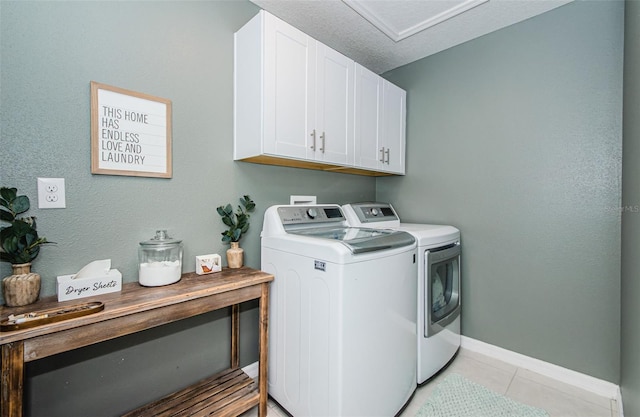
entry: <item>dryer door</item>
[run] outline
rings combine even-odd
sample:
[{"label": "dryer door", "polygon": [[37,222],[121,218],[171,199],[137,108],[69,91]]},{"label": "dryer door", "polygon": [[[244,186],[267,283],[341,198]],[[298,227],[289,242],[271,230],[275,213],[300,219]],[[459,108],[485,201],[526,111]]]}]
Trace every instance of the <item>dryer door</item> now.
[{"label": "dryer door", "polygon": [[451,245],[425,251],[425,295],[425,327],[424,331],[425,337],[429,337],[437,333],[458,317],[460,310],[460,244]]}]

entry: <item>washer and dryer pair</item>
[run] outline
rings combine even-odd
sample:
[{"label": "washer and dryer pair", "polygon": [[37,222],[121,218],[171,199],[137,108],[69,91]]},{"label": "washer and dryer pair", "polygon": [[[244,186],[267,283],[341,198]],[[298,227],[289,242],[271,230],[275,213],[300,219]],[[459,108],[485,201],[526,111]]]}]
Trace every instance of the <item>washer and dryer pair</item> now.
[{"label": "washer and dryer pair", "polygon": [[459,349],[461,340],[460,332],[461,289],[460,257],[461,253],[460,232],[457,228],[447,225],[440,225],[401,223],[396,212],[390,203],[368,202],[348,204],[342,207],[350,225],[358,227],[386,228],[410,233],[416,238],[418,250],[417,295],[417,383],[422,384],[445,366],[454,356]]},{"label": "washer and dryer pair", "polygon": [[[269,356],[268,393],[293,416],[392,416],[397,414],[411,397],[418,383],[422,383],[445,365],[456,352],[460,344],[459,319],[460,304],[459,235],[457,229],[447,226],[401,225],[392,207],[381,203],[359,203],[341,207],[335,204],[274,206],[266,209],[261,237],[262,260],[261,269],[276,276],[270,291]],[[425,317],[415,311],[429,312]],[[398,223],[391,224],[394,215]]]}]

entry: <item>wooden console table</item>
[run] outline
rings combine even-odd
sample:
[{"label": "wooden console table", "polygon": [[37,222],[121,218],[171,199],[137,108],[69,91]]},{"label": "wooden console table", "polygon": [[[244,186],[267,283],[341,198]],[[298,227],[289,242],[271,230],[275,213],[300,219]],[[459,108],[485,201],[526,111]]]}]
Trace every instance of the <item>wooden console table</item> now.
[{"label": "wooden console table", "polygon": [[[59,303],[56,296],[48,297],[28,306],[11,308],[0,306],[0,319],[11,315],[93,301],[103,302],[105,306],[103,311],[85,316],[31,328],[0,333],[1,357],[2,359],[0,417],[20,417],[23,413],[24,363],[53,355],[230,306],[232,311],[231,361],[229,369],[127,414],[133,416],[147,416],[183,414],[190,415],[197,414],[223,416],[236,416],[257,405],[260,417],[267,416],[267,362],[269,283],[275,278],[264,272],[245,267],[237,269],[225,269],[221,272],[202,276],[192,273],[184,274],[178,283],[160,287],[142,287],[137,282],[124,284],[121,292],[112,293]],[[259,374],[257,384],[239,369],[239,303],[259,299]]]}]

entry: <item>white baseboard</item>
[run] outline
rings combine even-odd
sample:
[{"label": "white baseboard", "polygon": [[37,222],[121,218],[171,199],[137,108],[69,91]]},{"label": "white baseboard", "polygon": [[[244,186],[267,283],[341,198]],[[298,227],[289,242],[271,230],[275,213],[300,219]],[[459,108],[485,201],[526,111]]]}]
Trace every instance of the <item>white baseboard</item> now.
[{"label": "white baseboard", "polygon": [[[583,389],[600,396],[613,399],[617,401],[618,413],[618,417],[624,417],[622,397],[620,387],[613,383],[606,381],[556,365],[511,351],[483,342],[465,336],[461,336],[461,347],[465,349],[485,355],[519,367],[524,368],[548,377]],[[259,362],[257,361],[241,368],[250,378],[257,378],[259,371]]]},{"label": "white baseboard", "polygon": [[461,347],[502,361],[513,365],[527,369],[540,374],[574,386],[604,397],[617,400],[621,417],[622,402],[620,388],[616,384],[587,375],[556,365],[511,351],[474,339],[462,335],[461,340]]},{"label": "white baseboard", "polygon": [[259,362],[257,361],[255,362],[250,364],[242,368],[243,372],[248,376],[253,379],[253,378],[257,378],[259,373]]}]

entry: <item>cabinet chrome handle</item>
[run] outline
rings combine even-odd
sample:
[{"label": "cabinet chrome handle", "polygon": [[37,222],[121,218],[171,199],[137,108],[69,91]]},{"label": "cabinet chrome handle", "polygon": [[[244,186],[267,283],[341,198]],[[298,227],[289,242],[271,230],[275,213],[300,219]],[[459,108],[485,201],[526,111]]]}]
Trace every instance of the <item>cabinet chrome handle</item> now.
[{"label": "cabinet chrome handle", "polygon": [[313,139],[312,146],[311,144],[310,148],[315,151],[316,141],[316,132],[314,128],[312,132],[310,135]]},{"label": "cabinet chrome handle", "polygon": [[388,147],[385,151],[386,157],[386,164],[389,164],[390,162],[390,150]]},{"label": "cabinet chrome handle", "polygon": [[385,149],[383,146],[380,150],[381,155],[381,159],[379,161],[383,163],[384,163],[384,157]]},{"label": "cabinet chrome handle", "polygon": [[324,130],[320,136],[321,140],[321,148],[319,150],[323,153],[325,153],[325,133]]}]

